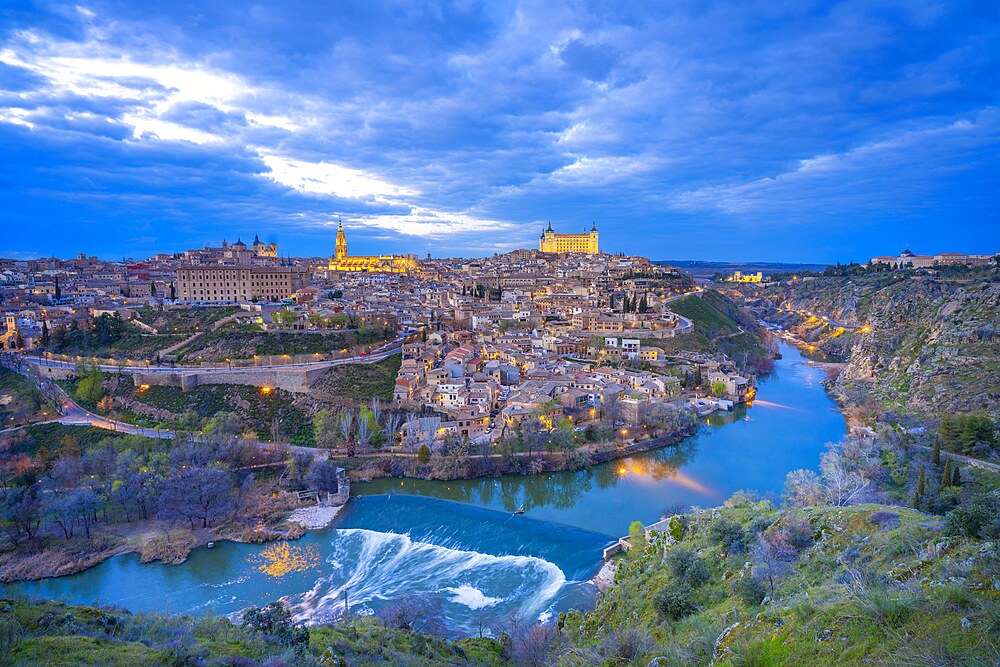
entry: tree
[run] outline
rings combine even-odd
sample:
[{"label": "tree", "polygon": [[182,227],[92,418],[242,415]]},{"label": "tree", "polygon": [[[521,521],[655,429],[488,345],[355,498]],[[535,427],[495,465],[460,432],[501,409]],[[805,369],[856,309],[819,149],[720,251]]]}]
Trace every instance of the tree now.
[{"label": "tree", "polygon": [[84,371],[78,382],[75,395],[78,400],[86,405],[95,405],[103,396],[103,384],[104,374],[97,366],[91,366]]},{"label": "tree", "polygon": [[64,535],[64,538],[68,540],[73,537],[75,524],[77,518],[75,509],[69,499],[68,495],[62,494],[57,495],[53,494],[45,503],[45,513],[48,518],[60,528]]},{"label": "tree", "polygon": [[954,451],[957,447],[960,440],[961,430],[957,419],[953,416],[947,415],[942,420],[939,427],[938,432],[941,442],[947,450]]},{"label": "tree", "polygon": [[309,634],[308,630],[295,624],[289,607],[283,601],[275,601],[264,607],[247,609],[242,615],[242,621],[243,625],[272,638],[279,643],[289,645],[307,644],[309,640]]},{"label": "tree", "polygon": [[952,462],[950,458],[946,459],[944,468],[939,485],[939,490],[942,490],[951,485],[952,479]]},{"label": "tree", "polygon": [[68,500],[70,506],[75,513],[79,522],[84,528],[87,540],[91,538],[91,526],[96,516],[97,509],[100,505],[100,501],[97,496],[92,490],[84,488],[80,488],[73,491]]},{"label": "tree", "polygon": [[794,507],[814,507],[826,504],[826,493],[819,481],[819,476],[811,470],[792,470],[785,478],[785,490],[784,494],[785,500]]},{"label": "tree", "polygon": [[170,300],[172,301],[176,300],[176,289],[175,285],[172,281],[170,284],[169,296],[170,294]]},{"label": "tree", "polygon": [[337,424],[331,412],[327,409],[323,408],[314,415],[312,420],[316,444],[321,447],[327,448],[331,448],[335,446],[337,441]]},{"label": "tree", "polygon": [[317,492],[330,494],[339,492],[339,480],[337,472],[337,466],[328,461],[315,460],[310,467],[306,479],[308,488]]},{"label": "tree", "polygon": [[390,447],[394,446],[398,440],[403,418],[396,412],[389,412],[385,418],[382,431],[386,444]]},{"label": "tree", "polygon": [[418,450],[417,456],[418,460],[422,465],[426,465],[430,460],[431,454],[430,450],[426,444],[421,444]]},{"label": "tree", "polygon": [[187,519],[193,530],[197,521],[204,528],[227,514],[232,506],[232,497],[233,483],[229,474],[217,468],[196,466],[181,469],[163,483],[158,503],[158,512],[162,518]]},{"label": "tree", "polygon": [[41,335],[41,343],[43,347],[48,347],[50,340],[50,334],[48,325],[47,320],[43,320],[42,324]]},{"label": "tree", "polygon": [[936,434],[934,438],[932,451],[931,458],[931,462],[935,467],[940,466],[941,456],[941,439],[939,434]]},{"label": "tree", "polygon": [[342,442],[346,448],[349,456],[354,456],[353,427],[353,414],[350,410],[346,410],[340,413],[337,422],[338,434]]},{"label": "tree", "polygon": [[60,285],[58,276],[56,276],[54,282],[54,297],[57,302],[61,299],[62,293]]},{"label": "tree", "polygon": [[647,296],[644,292],[638,304],[638,312],[642,314],[647,313],[649,309]]},{"label": "tree", "polygon": [[951,481],[951,486],[960,487],[962,483],[961,473],[960,470],[960,466],[956,464],[953,468],[952,480]]},{"label": "tree", "polygon": [[711,390],[713,395],[717,398],[723,397],[726,393],[726,384],[721,381],[714,381],[711,385]]},{"label": "tree", "polygon": [[646,543],[645,525],[640,521],[634,521],[630,525],[629,534],[630,553],[637,556],[642,554],[645,549]]}]

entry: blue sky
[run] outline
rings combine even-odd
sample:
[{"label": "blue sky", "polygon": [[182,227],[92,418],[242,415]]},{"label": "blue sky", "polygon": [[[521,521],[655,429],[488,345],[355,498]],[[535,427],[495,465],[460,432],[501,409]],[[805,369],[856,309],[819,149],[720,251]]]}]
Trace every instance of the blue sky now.
[{"label": "blue sky", "polygon": [[761,1],[583,2],[266,2],[227,1],[24,3],[0,3],[0,257],[93,255],[142,257],[258,234],[291,255],[329,255],[339,218],[345,223],[352,253],[387,252],[474,256],[534,246],[547,220],[559,231],[579,231],[597,221],[604,250],[678,259],[805,261],[861,260],[910,245],[915,252],[1000,251],[1000,5],[994,3]]}]

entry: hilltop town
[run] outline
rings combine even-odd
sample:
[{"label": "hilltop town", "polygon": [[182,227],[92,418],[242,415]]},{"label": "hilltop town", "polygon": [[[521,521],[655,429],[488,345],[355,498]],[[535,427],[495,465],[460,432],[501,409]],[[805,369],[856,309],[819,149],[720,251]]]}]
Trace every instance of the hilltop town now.
[{"label": "hilltop town", "polygon": [[[279,426],[259,424],[255,438],[364,451],[378,447],[435,450],[449,439],[484,448],[538,425],[548,443],[555,432],[574,442],[634,442],[697,413],[702,415],[753,399],[756,374],[767,370],[771,354],[757,325],[716,292],[706,292],[677,270],[642,257],[601,253],[596,225],[584,234],[556,234],[549,225],[538,247],[476,259],[417,259],[411,255],[352,256],[341,224],[330,259],[281,257],[275,243],[239,241],[136,261],[103,261],[81,255],[74,259],[0,260],[6,326],[2,347],[37,365],[41,377],[62,382],[84,406],[103,416],[152,428],[194,429],[212,415],[197,415],[182,427],[182,414],[149,401],[169,387],[189,391],[200,385],[250,386],[295,406],[296,415]],[[400,414],[389,436],[375,437],[382,425],[360,428],[352,409],[372,398]],[[365,392],[324,392],[330,376],[355,367],[362,373],[393,374]],[[103,387],[89,401],[76,390],[87,369],[104,372]],[[330,409],[354,422],[336,438],[325,421]],[[128,374],[131,384],[108,378]]]}]

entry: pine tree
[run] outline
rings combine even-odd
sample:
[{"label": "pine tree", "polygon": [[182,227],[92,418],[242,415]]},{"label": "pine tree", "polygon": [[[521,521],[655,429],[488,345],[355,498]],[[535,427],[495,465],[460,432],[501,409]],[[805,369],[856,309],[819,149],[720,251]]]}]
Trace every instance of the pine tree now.
[{"label": "pine tree", "polygon": [[935,434],[931,457],[931,463],[935,466],[940,466],[941,457],[940,436]]},{"label": "pine tree", "polygon": [[951,458],[946,459],[939,487],[940,491],[951,485],[952,479],[952,467]]},{"label": "pine tree", "polygon": [[953,450],[958,445],[961,433],[960,427],[956,418],[950,415],[942,419],[938,432],[946,449]]},{"label": "pine tree", "polygon": [[953,468],[952,478],[951,482],[951,486],[960,487],[962,483],[960,469],[960,465],[955,465]]}]

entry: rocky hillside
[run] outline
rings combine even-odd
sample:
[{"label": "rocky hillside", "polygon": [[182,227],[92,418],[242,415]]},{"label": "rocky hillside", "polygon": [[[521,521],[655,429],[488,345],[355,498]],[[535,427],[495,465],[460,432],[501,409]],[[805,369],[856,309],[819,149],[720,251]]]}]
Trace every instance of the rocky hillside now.
[{"label": "rocky hillside", "polygon": [[829,353],[846,359],[846,366],[832,387],[846,401],[859,404],[872,397],[884,408],[902,415],[937,418],[945,414],[985,411],[994,418],[1000,416],[1000,288],[1000,275],[995,271],[948,276],[908,272],[888,272],[849,277],[820,277],[796,284],[762,288],[756,303],[763,317],[776,322]]}]

